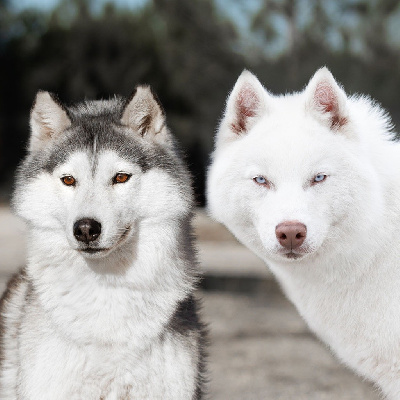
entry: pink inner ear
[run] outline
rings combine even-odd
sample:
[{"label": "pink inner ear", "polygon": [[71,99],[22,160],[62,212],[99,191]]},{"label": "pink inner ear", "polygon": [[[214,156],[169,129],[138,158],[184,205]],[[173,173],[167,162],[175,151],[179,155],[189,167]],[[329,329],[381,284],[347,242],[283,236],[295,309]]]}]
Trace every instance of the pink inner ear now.
[{"label": "pink inner ear", "polygon": [[249,84],[245,84],[240,90],[237,96],[235,104],[235,112],[236,116],[235,120],[231,125],[232,130],[237,134],[239,134],[246,131],[248,119],[257,115],[257,111],[260,105],[260,101],[253,87]]},{"label": "pink inner ear", "polygon": [[323,112],[338,112],[338,100],[333,88],[326,82],[320,82],[317,86],[315,92],[314,99],[318,109]]},{"label": "pink inner ear", "polygon": [[314,96],[314,101],[316,105],[317,110],[323,113],[330,113],[331,129],[338,129],[343,126],[347,124],[348,121],[346,117],[340,115],[339,108],[338,98],[333,87],[327,82],[321,82],[317,85]]}]

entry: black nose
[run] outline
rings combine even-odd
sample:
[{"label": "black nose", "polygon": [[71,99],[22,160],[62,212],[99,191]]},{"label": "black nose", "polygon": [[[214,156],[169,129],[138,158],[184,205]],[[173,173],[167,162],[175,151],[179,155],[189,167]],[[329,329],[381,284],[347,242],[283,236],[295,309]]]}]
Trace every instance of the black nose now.
[{"label": "black nose", "polygon": [[77,240],[88,244],[96,239],[100,236],[101,232],[101,224],[97,221],[93,219],[85,218],[86,219],[81,219],[75,222],[73,228],[74,235]]}]

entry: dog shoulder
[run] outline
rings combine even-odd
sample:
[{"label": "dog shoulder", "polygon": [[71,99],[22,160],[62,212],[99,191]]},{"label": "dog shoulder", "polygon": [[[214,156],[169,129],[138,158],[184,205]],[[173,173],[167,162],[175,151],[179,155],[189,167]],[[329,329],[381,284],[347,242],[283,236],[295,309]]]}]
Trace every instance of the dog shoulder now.
[{"label": "dog shoulder", "polygon": [[4,360],[9,359],[10,355],[16,351],[16,339],[20,325],[29,285],[29,281],[25,269],[21,269],[18,273],[14,274],[8,283],[7,287],[0,300],[0,371]]},{"label": "dog shoulder", "polygon": [[177,307],[169,322],[167,327],[170,332],[174,332],[182,335],[186,335],[191,332],[198,331],[205,329],[199,318],[199,306],[198,301],[192,294],[186,298],[178,303]]},{"label": "dog shoulder", "polygon": [[179,303],[167,326],[167,331],[175,335],[186,338],[192,348],[193,345],[198,348],[196,388],[193,400],[203,399],[205,387],[208,381],[206,367],[207,354],[206,350],[208,346],[208,332],[207,325],[200,319],[201,303],[194,295],[190,295]]},{"label": "dog shoulder", "polygon": [[25,298],[25,293],[28,286],[28,280],[25,268],[21,270],[13,275],[9,281],[5,290],[0,300],[0,314],[3,318],[5,312],[8,312],[9,307],[15,307],[20,308]]}]

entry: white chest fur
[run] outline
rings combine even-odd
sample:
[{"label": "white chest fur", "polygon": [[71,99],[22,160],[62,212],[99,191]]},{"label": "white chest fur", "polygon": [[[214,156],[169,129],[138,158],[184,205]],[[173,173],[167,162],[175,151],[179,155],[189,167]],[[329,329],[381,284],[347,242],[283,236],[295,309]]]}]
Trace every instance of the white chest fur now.
[{"label": "white chest fur", "polygon": [[[343,264],[343,258],[339,255],[331,260],[329,265],[320,264],[298,265],[285,268],[269,263],[285,291],[313,331],[335,352],[339,359],[351,367],[359,374],[379,384],[389,399],[399,399],[400,393],[400,322],[397,317],[400,300],[400,273],[394,266],[400,253],[395,251],[390,254],[373,257],[368,261],[368,254],[361,255],[357,266]],[[364,264],[359,261],[363,258]],[[337,273],[332,273],[335,268]]]}]

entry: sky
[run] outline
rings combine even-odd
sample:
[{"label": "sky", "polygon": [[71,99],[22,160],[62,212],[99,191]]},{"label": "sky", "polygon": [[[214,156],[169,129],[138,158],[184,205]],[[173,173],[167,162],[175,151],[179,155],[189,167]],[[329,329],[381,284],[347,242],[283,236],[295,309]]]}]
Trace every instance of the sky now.
[{"label": "sky", "polygon": [[[50,10],[58,4],[59,0],[11,0],[11,5],[14,10],[18,11],[29,8],[37,8],[45,11]],[[123,7],[133,9],[140,8],[144,4],[145,4],[147,0],[113,0],[114,3]],[[108,1],[104,0],[97,0],[95,5],[101,6]]]}]

